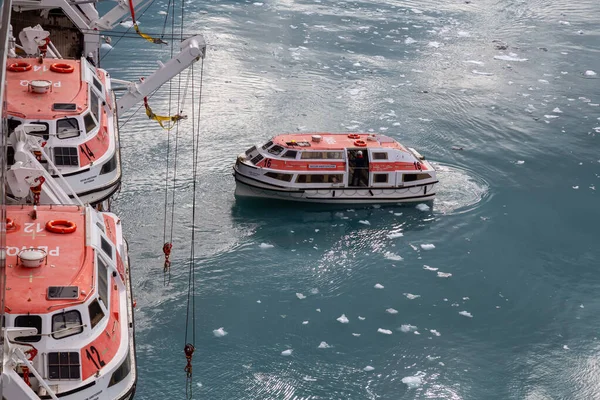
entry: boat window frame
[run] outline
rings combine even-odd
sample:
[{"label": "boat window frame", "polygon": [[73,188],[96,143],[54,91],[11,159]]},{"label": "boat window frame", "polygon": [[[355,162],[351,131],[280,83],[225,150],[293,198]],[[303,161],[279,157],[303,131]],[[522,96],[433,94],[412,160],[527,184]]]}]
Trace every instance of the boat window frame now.
[{"label": "boat window frame", "polygon": [[[78,147],[70,146],[56,146],[52,147],[54,164],[58,167],[79,167],[79,154]],[[67,164],[63,161],[68,159],[71,163]],[[61,153],[66,150],[70,153],[68,154],[63,154]],[[61,162],[57,161],[57,157],[61,157]],[[61,154],[56,154],[58,149],[60,149]]]},{"label": "boat window frame", "polygon": [[[372,155],[371,159],[372,161],[376,160],[377,161],[384,160],[388,160],[388,152],[378,151],[372,151]],[[378,157],[382,155],[385,157],[381,158],[380,158]]]},{"label": "boat window frame", "polygon": [[[67,118],[62,118],[57,120],[55,126],[56,132],[56,136],[57,138],[62,140],[75,138],[80,136],[81,134],[81,129],[79,125],[79,119],[75,117],[65,117]],[[64,121],[68,121],[71,120],[75,121],[76,125],[77,135],[73,135],[73,133],[70,133],[71,131],[68,131],[69,133],[65,138],[61,136],[61,132],[59,132],[59,124]],[[76,127],[71,127],[74,132],[75,128]]]},{"label": "boat window frame", "polygon": [[[102,306],[98,300],[98,298],[93,298],[91,302],[88,305],[88,316],[90,320],[90,325],[91,329],[94,329],[97,325],[103,321],[107,314],[106,314],[105,310],[102,309]],[[93,310],[95,311],[99,311],[94,313],[94,318],[92,318],[92,306],[96,307],[97,305],[97,310]],[[101,318],[96,318],[99,314]]]},{"label": "boat window frame", "polygon": [[[47,354],[47,372],[48,380],[61,380],[74,381],[81,380],[81,356],[79,352],[75,351],[52,351]],[[67,367],[69,372],[69,377],[65,378],[61,376],[61,371],[63,367]],[[61,364],[61,353],[68,354],[66,364]],[[52,366],[56,368],[57,376],[53,378],[51,370]],[[56,364],[52,363],[53,354],[56,354]],[[72,361],[70,357],[75,357],[78,361]],[[72,373],[73,371],[77,372],[73,375]],[[74,370],[71,368],[77,368]]]},{"label": "boat window frame", "polygon": [[273,145],[273,141],[271,140],[270,139],[267,143],[262,146],[263,151],[264,150],[267,150],[269,148]]},{"label": "boat window frame", "polygon": [[[295,150],[289,149],[284,153],[279,157],[285,158],[294,159],[296,159],[297,158],[298,150]],[[289,156],[293,153],[293,157]]]},{"label": "boat window frame", "polygon": [[[94,116],[92,112],[91,111],[84,114],[83,117],[84,126],[87,134],[91,133],[93,131],[98,127],[98,123]],[[90,122],[91,119],[91,124]]]},{"label": "boat window frame", "polygon": [[[60,340],[72,336],[79,334],[83,332],[83,322],[81,314],[79,310],[73,309],[74,310],[63,311],[52,315],[51,323],[51,327],[52,337],[56,340]],[[77,313],[79,320],[79,325],[71,328],[67,327],[65,321],[65,327],[57,330],[64,330],[67,334],[63,336],[58,337],[55,335],[59,332],[55,332],[55,318],[60,316],[64,316],[71,313]],[[67,333],[69,332],[74,332],[72,333]]]},{"label": "boat window frame", "polygon": [[276,144],[272,146],[266,151],[271,154],[277,156],[281,154],[285,149],[284,147],[277,144]]},{"label": "boat window frame", "polygon": [[[344,160],[344,151],[302,151],[300,155],[300,160]],[[316,155],[319,154],[325,157],[311,157],[308,155]],[[340,157],[330,157],[331,154],[336,154]]]},{"label": "boat window frame", "polygon": [[98,94],[94,88],[90,88],[90,110],[94,116],[98,125],[99,121],[100,123],[101,109],[101,97],[102,97],[99,93]]},{"label": "boat window frame", "polygon": [[[320,174],[314,173],[316,174],[299,174],[296,176],[295,183],[302,184],[330,184],[328,185],[344,183],[343,182],[344,173],[336,174]],[[323,182],[312,182],[312,176],[323,176]],[[302,178],[309,178],[307,177],[311,176],[310,182],[306,179],[302,182]],[[331,179],[336,179],[336,182],[332,182]]]},{"label": "boat window frame", "polygon": [[[110,285],[109,266],[107,262],[102,259],[99,255],[97,258],[97,296],[108,311],[109,307],[109,301],[110,293],[109,289]],[[104,276],[104,280],[101,281],[101,276]]]},{"label": "boat window frame", "polygon": [[[380,184],[389,183],[390,175],[389,173],[373,173],[373,184]],[[378,181],[377,178],[380,177],[385,177],[385,181]]]},{"label": "boat window frame", "polygon": [[[268,178],[286,182],[291,182],[292,178],[293,178],[293,174],[283,173],[281,173],[269,171],[264,174],[264,176],[268,177]],[[283,179],[286,178],[288,179]]]},{"label": "boat window frame", "polygon": [[[44,323],[42,317],[36,314],[28,314],[24,315],[17,315],[14,320],[13,325],[14,327],[27,328],[36,328],[37,332],[37,335],[25,336],[21,336],[14,339],[17,341],[29,343],[36,343],[40,341],[42,337],[42,332]],[[33,324],[25,325],[16,325],[20,318],[24,319],[28,318],[32,320],[36,319],[39,319],[39,325],[37,320]]]}]

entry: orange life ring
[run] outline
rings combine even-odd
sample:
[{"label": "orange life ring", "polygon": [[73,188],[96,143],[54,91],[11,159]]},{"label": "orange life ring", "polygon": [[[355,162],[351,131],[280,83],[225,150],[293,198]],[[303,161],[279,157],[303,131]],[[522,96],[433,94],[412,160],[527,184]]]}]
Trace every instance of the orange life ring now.
[{"label": "orange life ring", "polygon": [[357,140],[353,143],[357,146],[360,147],[366,147],[367,145],[367,143],[365,141],[361,140]]},{"label": "orange life ring", "polygon": [[50,69],[51,71],[59,73],[70,73],[74,72],[74,67],[71,65],[63,63],[53,63],[55,64],[51,64]]},{"label": "orange life ring", "polygon": [[16,227],[13,219],[7,217],[6,220],[6,231],[14,229]]},{"label": "orange life ring", "polygon": [[351,139],[360,139],[360,135],[358,134],[348,134],[347,137]]},{"label": "orange life ring", "polygon": [[32,65],[28,63],[24,62],[19,62],[11,64],[7,67],[8,71],[17,72],[24,72],[28,71],[32,69]]},{"label": "orange life ring", "polygon": [[59,233],[63,234],[68,233],[72,233],[76,231],[77,227],[75,223],[71,221],[65,220],[51,220],[46,223],[45,229],[50,232],[55,233]]}]

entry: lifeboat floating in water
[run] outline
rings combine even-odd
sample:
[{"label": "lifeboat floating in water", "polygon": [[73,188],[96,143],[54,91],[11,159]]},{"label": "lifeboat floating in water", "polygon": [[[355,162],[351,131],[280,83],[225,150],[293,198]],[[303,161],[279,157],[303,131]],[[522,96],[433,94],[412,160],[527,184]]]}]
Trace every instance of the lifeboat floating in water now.
[{"label": "lifeboat floating in water", "polygon": [[389,136],[378,134],[303,133],[278,135],[260,147],[253,146],[238,156],[233,172],[236,182],[236,196],[241,197],[277,199],[318,203],[367,204],[425,201],[435,199],[437,181],[435,168],[413,148],[407,148]]}]

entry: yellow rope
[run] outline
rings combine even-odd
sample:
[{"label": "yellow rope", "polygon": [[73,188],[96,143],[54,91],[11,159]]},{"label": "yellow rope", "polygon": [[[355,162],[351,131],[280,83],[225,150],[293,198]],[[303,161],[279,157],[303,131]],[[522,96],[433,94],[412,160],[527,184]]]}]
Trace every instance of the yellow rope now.
[{"label": "yellow rope", "polygon": [[[157,121],[162,128],[166,130],[171,130],[176,124],[179,121],[187,118],[187,116],[179,114],[172,116],[162,116],[154,114],[152,110],[146,100],[144,103],[146,111],[147,118]],[[172,124],[165,126],[164,122],[169,122]]]}]

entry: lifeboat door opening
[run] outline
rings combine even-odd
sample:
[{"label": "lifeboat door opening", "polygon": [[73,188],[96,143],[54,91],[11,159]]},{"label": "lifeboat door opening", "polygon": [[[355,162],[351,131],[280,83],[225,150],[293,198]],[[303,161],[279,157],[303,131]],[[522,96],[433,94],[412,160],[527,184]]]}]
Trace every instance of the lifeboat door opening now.
[{"label": "lifeboat door opening", "polygon": [[348,171],[348,187],[367,187],[369,183],[369,164],[368,151],[366,149],[349,149],[347,153]]}]

